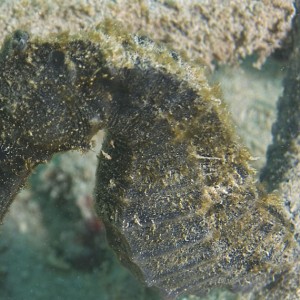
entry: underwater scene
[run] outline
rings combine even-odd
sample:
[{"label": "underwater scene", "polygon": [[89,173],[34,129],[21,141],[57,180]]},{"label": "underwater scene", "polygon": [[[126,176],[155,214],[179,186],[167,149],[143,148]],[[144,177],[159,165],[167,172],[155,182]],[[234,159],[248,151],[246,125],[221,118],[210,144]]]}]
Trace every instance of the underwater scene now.
[{"label": "underwater scene", "polygon": [[69,0],[0,0],[0,300],[257,300],[300,300],[300,75],[300,0]]}]

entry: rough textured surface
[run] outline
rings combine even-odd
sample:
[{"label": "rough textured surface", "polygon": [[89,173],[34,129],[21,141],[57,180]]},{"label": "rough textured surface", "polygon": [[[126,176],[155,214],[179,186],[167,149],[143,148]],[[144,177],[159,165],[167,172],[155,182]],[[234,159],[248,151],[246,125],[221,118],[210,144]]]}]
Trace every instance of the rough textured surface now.
[{"label": "rough textured surface", "polygon": [[172,1],[161,0],[157,1],[141,0],[143,1],[111,0],[90,1],[84,0],[74,0],[63,2],[57,0],[51,1],[38,0],[34,1],[29,0],[15,0],[11,1],[3,1],[0,7],[2,18],[0,18],[0,40],[4,39],[5,35],[19,28],[25,28],[34,34],[42,35],[63,30],[69,30],[74,33],[82,29],[89,29],[106,17],[112,18],[121,22],[132,32],[138,31],[158,41],[168,43],[171,47],[193,59],[202,61],[211,67],[213,62],[226,63],[235,63],[246,56],[254,53],[258,54],[257,66],[261,65],[269,54],[281,45],[281,41],[285,36],[290,28],[294,9],[291,0],[266,0],[262,1],[252,0],[200,0],[184,1],[180,0]]},{"label": "rough textured surface", "polygon": [[[185,10],[177,12],[170,5],[163,5],[159,2],[152,2],[152,8],[157,5],[156,9],[150,10],[151,16],[152,17],[151,22],[147,24],[147,14],[143,15],[143,13],[139,7],[140,3],[144,4],[148,11],[148,1],[141,1],[137,4],[132,5],[132,1],[107,1],[105,4],[105,1],[68,1],[67,3],[63,3],[55,1],[2,1],[0,13],[2,14],[0,21],[2,31],[1,31],[0,35],[3,41],[5,35],[9,32],[20,27],[25,27],[32,32],[36,34],[43,35],[47,34],[50,32],[55,32],[69,28],[72,32],[77,32],[77,30],[91,26],[93,26],[94,22],[103,18],[103,10],[105,10],[108,16],[111,12],[116,15],[117,13],[117,19],[132,23],[133,19],[136,21],[133,25],[138,27],[140,30],[140,22],[145,22],[147,26],[147,30],[153,32],[153,27],[150,23],[156,19],[157,13],[164,12],[168,14],[175,14],[178,19],[182,18],[183,21],[190,18],[189,11]],[[19,294],[18,294],[15,281],[15,277],[12,278],[8,275],[11,290],[15,291],[12,294],[6,293],[6,287],[3,283],[3,289],[1,288],[1,292],[4,292],[4,297],[15,297],[14,300],[24,299],[25,295],[28,295],[28,299],[45,299],[46,295],[42,290],[46,291],[50,298],[49,286],[55,290],[59,290],[62,292],[58,295],[65,295],[68,299],[72,294],[73,299],[79,299],[80,291],[93,300],[92,291],[89,295],[87,288],[86,293],[80,287],[76,293],[71,293],[72,289],[70,289],[71,294],[67,294],[67,289],[65,284],[62,290],[62,282],[67,279],[59,273],[60,274],[55,273],[52,278],[50,275],[49,279],[45,279],[50,285],[46,285],[42,277],[37,275],[38,280],[33,284],[31,290],[29,285],[29,275],[25,276],[22,272],[20,282],[23,282],[24,288],[26,285],[26,293],[19,287]],[[191,49],[186,53],[193,58],[199,54],[198,49],[195,49],[194,40],[191,41],[185,38],[185,34],[175,28],[168,28],[168,21],[163,29],[161,24],[155,27],[155,33],[159,33],[158,35],[165,37],[165,32],[172,32],[171,36],[166,40],[170,43],[175,42],[173,48],[175,47],[181,51],[182,47],[186,47],[185,44],[188,43],[188,49]],[[251,3],[256,3],[263,8],[267,8],[268,15],[264,15],[270,17],[270,20],[267,20],[261,28],[263,30],[267,27],[266,24],[273,24],[277,17],[280,18],[286,14],[284,13],[291,14],[291,3],[286,1],[281,1],[281,3],[269,2],[265,1],[261,3],[254,1]],[[229,51],[230,56],[231,51],[235,51],[235,49],[230,46],[234,41],[220,38],[219,32],[215,33],[211,32],[211,34],[216,36],[217,40],[212,39],[210,46],[208,48],[205,44],[201,46],[209,50],[209,54],[201,53],[208,59],[203,59],[209,63],[210,63],[211,57],[210,47],[223,48]],[[25,258],[20,262],[16,262],[17,260],[12,255],[7,258],[7,256],[3,255],[5,246],[0,249],[2,254],[3,264],[7,265],[7,260],[11,261],[7,270],[8,274],[14,272],[10,272],[13,264],[17,264],[18,271],[16,272],[19,276],[19,269],[23,262],[25,263]],[[88,281],[86,276],[76,275],[76,280],[68,285],[72,286],[89,287],[84,283]],[[278,32],[272,33],[266,31],[264,34],[272,36],[272,41],[274,37],[275,44],[277,44],[276,36],[283,36],[285,30],[289,27],[288,23],[282,23],[283,27]],[[117,284],[118,280],[115,285],[111,290],[116,299],[121,295],[123,299],[127,294],[123,291],[119,291],[120,286]],[[248,39],[249,45],[242,46],[238,48],[239,53],[246,53],[245,49],[251,53],[256,48],[251,44],[252,40]],[[44,181],[45,188],[49,188],[49,192],[55,197],[55,193],[60,191],[61,186],[58,183],[50,192],[50,183],[48,180],[47,185]],[[24,252],[23,248],[19,247],[21,241],[16,241],[10,244],[15,250],[17,253]],[[256,25],[248,27],[247,34],[254,38],[255,42],[256,32]],[[27,265],[23,268],[23,272],[26,273],[26,271],[38,274],[30,264],[28,259]],[[20,230],[20,236],[23,237],[24,233],[23,229],[26,224],[25,220],[21,220],[19,224]],[[265,43],[263,38],[261,42],[258,38],[258,44],[268,48],[274,45],[271,43]],[[29,205],[21,208],[25,215],[25,210],[31,211],[31,202],[26,200],[25,203]],[[281,10],[272,9],[273,4],[278,5],[276,4],[286,7],[283,11]],[[43,265],[44,262],[42,258],[33,264],[37,264],[37,269],[41,268],[39,264]],[[37,243],[36,239],[29,244],[26,244],[25,248],[29,249],[31,245]],[[15,214],[14,219],[16,220],[21,217],[14,210]],[[287,282],[283,280],[281,287],[288,286]],[[107,2],[114,3],[112,7],[106,6]],[[215,23],[213,21],[213,29],[219,30]],[[191,32],[190,37],[199,33],[188,30]],[[144,295],[142,292],[137,299],[143,299]],[[187,13],[187,17],[183,17],[181,14],[182,12]],[[13,230],[13,235],[18,232],[18,228]],[[248,5],[246,0],[240,5]],[[236,19],[231,17],[230,20],[235,23]],[[6,272],[1,269],[1,277]],[[57,214],[54,211],[53,223]],[[50,282],[57,282],[57,285],[51,285]],[[131,297],[135,294],[130,294],[129,299],[135,299]],[[260,56],[264,57],[264,49]],[[77,170],[77,167],[73,165],[73,170]],[[247,20],[251,23],[253,20],[250,18]],[[72,159],[75,161],[75,156],[71,155]],[[31,214],[37,217],[35,211]],[[239,26],[232,26],[232,28],[239,28]],[[227,53],[224,58],[224,60],[228,58]],[[51,174],[51,165],[50,170],[46,173]],[[180,45],[175,44],[180,40]],[[237,91],[234,91],[235,94],[239,93],[238,89]],[[102,290],[101,296],[105,297]],[[261,10],[262,16],[265,10]],[[220,41],[222,41],[222,47],[220,47]],[[245,101],[244,96],[239,98],[244,100]],[[44,240],[40,241],[44,246]],[[103,280],[99,280],[100,284],[102,284]],[[89,283],[91,290],[93,285]],[[180,6],[179,1],[175,4]],[[184,26],[190,27],[189,23]],[[59,169],[66,172],[64,168]],[[36,288],[37,285],[43,289]],[[175,35],[179,34],[180,39]],[[249,128],[247,132],[247,135],[249,135]],[[4,155],[8,151],[3,151]],[[33,218],[31,216],[29,224]],[[53,293],[53,297],[58,296]],[[224,299],[221,295],[219,299]],[[233,97],[228,96],[229,100]],[[19,212],[20,208],[15,209]],[[231,59],[235,61],[236,57]],[[6,217],[6,226],[8,221]],[[98,282],[93,281],[96,285]],[[256,18],[256,14],[252,17]],[[237,18],[237,22],[241,19]],[[134,26],[132,30],[136,30]],[[56,171],[53,167],[52,171]],[[224,1],[221,1],[223,6]],[[182,40],[186,41],[183,44]],[[45,272],[40,273],[45,275]],[[69,175],[62,175],[66,177]],[[53,181],[52,183],[57,182],[58,181]],[[8,233],[7,236],[12,235]],[[41,258],[43,254],[41,251]],[[230,11],[230,7],[229,9],[226,11]],[[209,31],[209,28],[205,29]],[[220,33],[222,35],[222,29]],[[220,61],[222,62],[222,56]],[[13,245],[19,245],[16,247]],[[61,248],[64,245],[60,245]],[[21,257],[18,254],[17,257]],[[110,299],[111,293],[108,299]],[[1,241],[3,236],[5,238],[2,234]],[[250,133],[252,133],[251,129]],[[261,133],[259,133],[260,137]],[[29,232],[27,232],[28,236]],[[105,272],[103,272],[104,276]]]},{"label": "rough textured surface", "polygon": [[[285,209],[289,214],[289,216],[295,225],[297,242],[300,243],[300,205],[299,201],[300,189],[300,163],[300,121],[300,80],[299,76],[300,68],[300,62],[299,23],[300,19],[298,14],[294,21],[294,28],[293,33],[294,47],[284,83],[285,86],[283,95],[278,102],[277,120],[273,126],[273,143],[269,146],[267,156],[267,163],[261,174],[261,178],[266,184],[270,192],[276,189],[283,195],[285,203]],[[279,280],[277,285],[278,289],[270,289],[267,294],[268,299],[277,299],[279,298],[286,299],[293,289],[295,295],[293,299],[298,299],[300,296],[300,269],[299,260],[296,260],[295,264],[289,273]],[[296,7],[300,9],[300,1],[296,1]]]},{"label": "rough textured surface", "polygon": [[[292,33],[294,42],[294,47],[292,55],[284,82],[284,92],[277,105],[277,119],[273,126],[272,132],[273,134],[273,143],[269,146],[267,156],[267,163],[261,174],[261,179],[266,182],[270,191],[280,188],[284,194],[285,203],[287,211],[291,214],[291,218],[296,222],[298,228],[300,228],[299,219],[299,214],[300,210],[299,203],[299,156],[300,108],[300,89],[299,76],[300,64],[299,19],[299,14],[294,20],[294,28]],[[300,2],[296,1],[297,8],[300,8]]]},{"label": "rough textured surface", "polygon": [[[202,69],[186,65],[177,54],[156,46],[145,37],[133,37],[115,28],[108,22],[98,27],[98,32],[70,37],[65,34],[46,40],[30,39],[26,33],[18,31],[6,40],[1,53],[1,137],[3,153],[1,165],[12,172],[2,176],[13,180],[0,183],[15,190],[14,179],[56,152],[77,148],[87,149],[91,137],[98,129],[106,128],[106,138],[99,157],[97,192],[97,211],[105,223],[110,243],[123,263],[149,286],[156,286],[166,295],[174,297],[185,292],[205,293],[213,287],[229,287],[235,290],[259,289],[289,271],[289,264],[297,253],[293,233],[293,224],[287,219],[280,199],[274,195],[266,195],[260,187],[255,186],[253,172],[248,163],[250,155],[236,140],[228,116],[219,97],[219,89],[207,85]],[[11,197],[8,191],[1,189],[2,204]],[[7,205],[3,204],[2,216]]]}]

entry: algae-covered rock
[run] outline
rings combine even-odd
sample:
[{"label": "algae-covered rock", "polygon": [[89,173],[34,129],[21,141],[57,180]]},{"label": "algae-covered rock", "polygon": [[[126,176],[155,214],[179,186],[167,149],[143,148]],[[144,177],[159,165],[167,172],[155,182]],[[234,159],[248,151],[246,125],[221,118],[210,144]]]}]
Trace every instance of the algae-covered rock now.
[{"label": "algae-covered rock", "polygon": [[281,42],[291,27],[291,21],[294,14],[293,0],[267,0],[263,1],[251,0],[201,0],[182,1],[178,0],[167,1],[163,0],[156,1],[100,0],[91,1],[81,0],[74,0],[62,2],[58,0],[47,1],[43,0],[28,1],[20,0],[0,2],[0,12],[3,16],[0,20],[0,41],[6,35],[19,28],[25,28],[34,34],[41,35],[68,30],[73,33],[91,28],[108,17],[123,23],[130,32],[140,32],[154,39],[159,42],[168,43],[171,47],[193,59],[200,60],[210,66],[214,63],[235,63],[247,56],[256,52],[259,56],[256,65],[260,66],[273,51],[281,46]]}]

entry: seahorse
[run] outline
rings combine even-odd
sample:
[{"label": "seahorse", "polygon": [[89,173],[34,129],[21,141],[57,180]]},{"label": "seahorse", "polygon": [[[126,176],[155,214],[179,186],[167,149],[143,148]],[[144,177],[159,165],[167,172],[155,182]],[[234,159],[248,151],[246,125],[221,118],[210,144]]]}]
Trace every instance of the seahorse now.
[{"label": "seahorse", "polygon": [[105,139],[100,153],[95,192],[95,206],[106,227],[108,241],[122,263],[126,266],[146,285],[156,287],[167,298],[174,298],[185,293],[204,294],[214,287],[226,287],[236,291],[258,290],[274,282],[288,271],[296,254],[294,223],[286,217],[281,198],[275,194],[267,194],[262,186],[256,183],[254,172],[250,165],[251,156],[235,134],[227,109],[221,98],[219,86],[208,85],[203,67],[185,61],[177,54],[143,36],[132,35],[107,21],[95,27],[95,31],[71,35],[64,33],[42,39],[19,30],[5,39],[0,56],[0,215],[2,220],[14,197],[37,164],[46,162],[54,153],[76,149],[87,150],[92,136],[100,129],[105,129]]}]

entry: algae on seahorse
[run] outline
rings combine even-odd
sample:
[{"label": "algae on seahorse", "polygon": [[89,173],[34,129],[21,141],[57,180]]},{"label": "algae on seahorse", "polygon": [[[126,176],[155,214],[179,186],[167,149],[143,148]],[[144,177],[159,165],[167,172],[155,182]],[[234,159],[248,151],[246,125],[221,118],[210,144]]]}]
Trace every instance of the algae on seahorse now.
[{"label": "algae on seahorse", "polygon": [[234,290],[258,289],[272,283],[275,277],[288,271],[296,251],[293,224],[286,216],[280,198],[273,194],[267,195],[261,187],[256,185],[253,171],[249,165],[250,155],[236,137],[227,111],[220,99],[218,88],[209,86],[200,67],[184,63],[176,53],[157,46],[145,37],[131,36],[107,21],[98,27],[96,31],[75,36],[63,34],[45,39],[33,38],[29,40],[27,33],[19,31],[8,37],[3,48],[0,61],[0,127],[1,131],[0,192],[0,217],[4,216],[14,196],[35,166],[48,160],[54,153],[74,149],[87,149],[91,138],[98,129],[106,129],[106,137],[99,158],[96,192],[96,210],[106,225],[108,241],[122,262],[140,279],[148,285],[157,287],[163,294],[172,297],[185,293],[203,294],[213,287],[228,287]]}]

